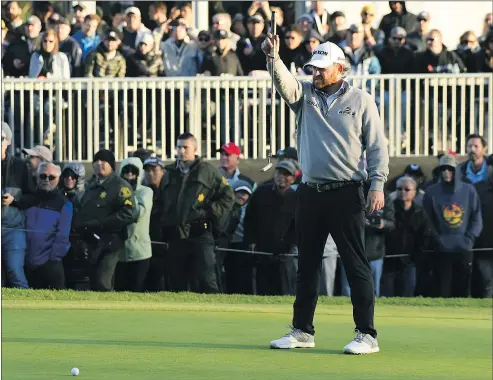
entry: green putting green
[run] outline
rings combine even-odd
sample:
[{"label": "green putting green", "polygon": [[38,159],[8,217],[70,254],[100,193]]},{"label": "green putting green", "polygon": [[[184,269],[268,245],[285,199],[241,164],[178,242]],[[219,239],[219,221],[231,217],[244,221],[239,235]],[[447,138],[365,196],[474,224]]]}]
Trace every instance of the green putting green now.
[{"label": "green putting green", "polygon": [[269,350],[268,342],[286,333],[285,325],[290,323],[293,297],[266,297],[182,294],[147,294],[4,290],[2,296],[2,379],[62,379],[70,376],[71,368],[78,367],[82,379],[226,379],[264,379],[268,380],[311,379],[331,380],[336,379],[465,379],[469,380],[492,379],[492,301],[486,300],[378,299],[376,309],[376,326],[378,330],[381,353],[361,357],[342,355],[342,348],[354,335],[349,299],[321,297],[315,320],[316,328],[316,349]]}]

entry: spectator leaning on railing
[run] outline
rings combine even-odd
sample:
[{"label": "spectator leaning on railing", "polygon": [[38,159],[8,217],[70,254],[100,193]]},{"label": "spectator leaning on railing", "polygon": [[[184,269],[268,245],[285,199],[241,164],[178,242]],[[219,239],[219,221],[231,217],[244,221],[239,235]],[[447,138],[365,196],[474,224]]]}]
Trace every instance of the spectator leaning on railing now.
[{"label": "spectator leaning on railing", "polygon": [[65,289],[65,278],[62,260],[67,254],[70,248],[69,238],[73,213],[73,205],[57,189],[61,171],[59,166],[49,162],[41,163],[38,169],[37,188],[35,194],[22,197],[18,203],[20,209],[25,210],[26,216],[26,236],[27,240],[26,263],[26,272],[30,287],[37,289],[42,288]]}]

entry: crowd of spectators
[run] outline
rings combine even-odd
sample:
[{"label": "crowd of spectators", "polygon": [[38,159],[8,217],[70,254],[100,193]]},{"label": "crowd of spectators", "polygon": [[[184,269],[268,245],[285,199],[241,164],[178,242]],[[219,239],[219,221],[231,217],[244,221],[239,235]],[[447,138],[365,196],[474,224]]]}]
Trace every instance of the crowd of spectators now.
[{"label": "crowd of spectators", "polygon": [[[351,63],[353,74],[446,73],[477,72],[491,72],[493,68],[493,33],[491,12],[485,16],[482,36],[478,36],[470,30],[463,33],[456,47],[444,46],[441,31],[430,28],[430,14],[424,10],[417,15],[407,12],[405,2],[390,1],[390,12],[379,21],[375,19],[375,6],[367,5],[360,10],[361,22],[347,26],[345,13],[338,11],[329,14],[320,1],[313,1],[311,12],[301,15],[292,26],[285,21],[282,7],[270,6],[268,1],[253,1],[246,14],[217,13],[212,15],[210,30],[198,30],[193,27],[194,11],[190,2],[178,2],[169,10],[164,1],[153,3],[145,9],[137,5],[124,9],[120,3],[113,4],[108,15],[101,8],[94,14],[89,14],[83,4],[74,5],[71,14],[63,14],[50,5],[42,13],[38,12],[24,19],[18,2],[10,1],[6,3],[2,27],[2,64],[4,76],[40,78],[95,77],[137,77],[219,75],[255,75],[256,71],[266,71],[265,62],[260,46],[269,27],[272,11],[277,11],[278,34],[281,38],[281,57],[291,70],[300,74],[311,74],[303,68],[315,47],[326,41],[336,43],[343,49]],[[148,12],[148,25],[143,24],[142,12]],[[58,53],[64,53],[67,59],[61,57]]]},{"label": "crowd of spectators", "polygon": [[[188,132],[178,137],[176,148],[178,160],[168,165],[148,150],[139,150],[116,167],[114,155],[109,150],[101,150],[94,155],[91,175],[81,163],[69,163],[61,167],[53,162],[52,152],[43,145],[24,150],[25,159],[12,156],[7,151],[13,134],[7,124],[2,123],[2,285],[21,288],[88,289],[103,291],[192,291],[208,293],[218,292],[267,295],[290,295],[295,293],[297,266],[295,232],[296,189],[302,176],[296,149],[291,147],[278,152],[273,178],[259,185],[240,172],[241,148],[231,141],[220,148],[220,165],[219,170],[197,156],[197,140]],[[412,164],[388,183],[384,210],[366,216],[366,251],[374,279],[376,296],[491,297],[493,293],[493,156],[486,156],[486,141],[479,134],[467,137],[468,159],[460,164],[454,152],[442,153],[432,177],[428,182],[420,165]],[[343,267],[337,259],[337,248],[330,236],[324,250],[320,288],[324,295],[351,295]],[[364,184],[364,191],[368,192],[369,184]]]}]

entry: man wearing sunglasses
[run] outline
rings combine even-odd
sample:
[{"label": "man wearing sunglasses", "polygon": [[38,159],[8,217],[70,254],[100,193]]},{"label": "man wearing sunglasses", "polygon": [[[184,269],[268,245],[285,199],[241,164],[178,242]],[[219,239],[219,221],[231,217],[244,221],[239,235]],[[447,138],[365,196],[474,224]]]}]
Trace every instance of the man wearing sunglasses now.
[{"label": "man wearing sunglasses", "polygon": [[451,155],[444,155],[440,160],[440,177],[438,183],[428,188],[424,196],[423,205],[431,223],[432,245],[435,251],[433,255],[433,272],[435,280],[434,289],[434,296],[441,297],[468,297],[471,273],[472,257],[472,250],[476,239],[481,233],[483,226],[480,199],[473,185],[462,181],[460,170],[457,170],[457,162],[455,157]]},{"label": "man wearing sunglasses", "polygon": [[70,247],[69,237],[70,233],[73,213],[72,203],[61,194],[57,188],[62,168],[52,163],[44,162],[39,165],[37,173],[37,189],[34,195],[23,197],[18,203],[20,208],[26,210],[27,249],[26,254],[26,274],[31,288],[38,289],[65,289],[65,278],[62,260],[67,254]]}]

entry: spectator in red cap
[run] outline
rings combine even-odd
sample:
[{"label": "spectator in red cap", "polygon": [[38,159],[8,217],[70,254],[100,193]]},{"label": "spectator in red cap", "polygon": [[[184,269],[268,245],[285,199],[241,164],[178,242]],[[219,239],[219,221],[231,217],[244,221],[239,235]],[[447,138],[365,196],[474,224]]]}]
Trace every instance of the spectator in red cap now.
[{"label": "spectator in red cap", "polygon": [[221,153],[220,158],[220,166],[219,170],[221,174],[225,177],[229,184],[231,184],[238,180],[244,180],[251,184],[251,185],[255,191],[256,183],[250,178],[240,173],[239,166],[241,151],[240,147],[233,142],[229,142],[229,143],[222,145],[223,146],[217,151]]}]

